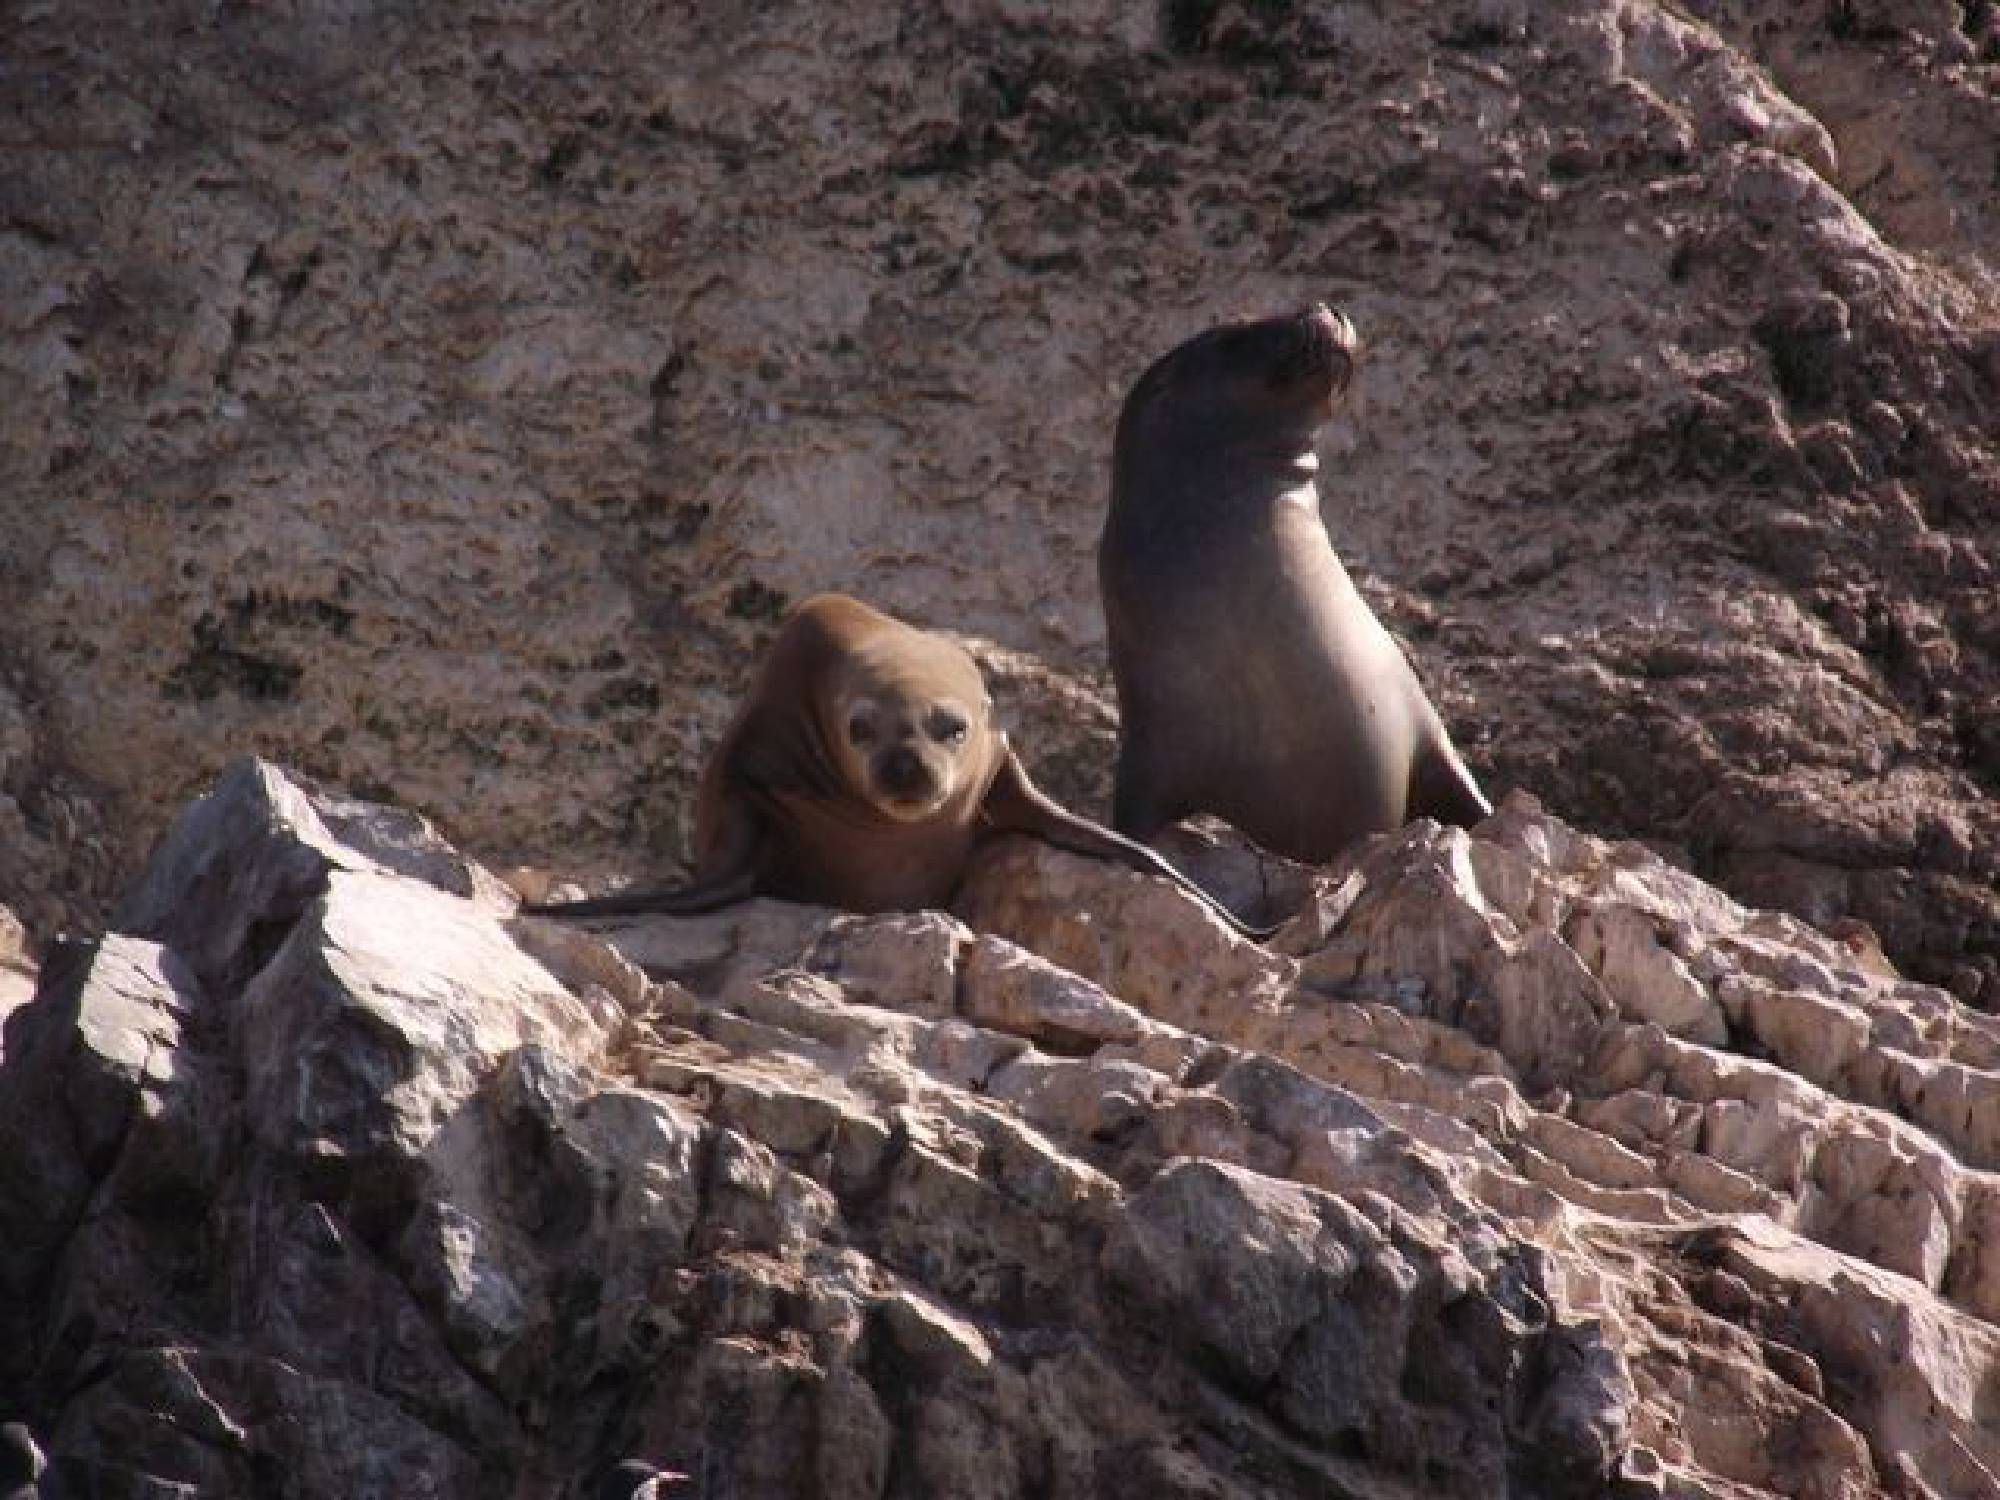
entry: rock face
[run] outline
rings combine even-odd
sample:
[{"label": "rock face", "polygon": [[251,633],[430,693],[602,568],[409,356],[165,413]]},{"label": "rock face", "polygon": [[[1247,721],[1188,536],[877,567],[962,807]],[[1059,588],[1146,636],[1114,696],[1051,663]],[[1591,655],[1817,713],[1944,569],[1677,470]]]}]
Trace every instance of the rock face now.
[{"label": "rock face", "polygon": [[780,605],[823,586],[993,639],[1036,775],[1080,807],[1102,807],[1109,729],[1091,558],[1118,398],[1148,359],[1217,318],[1336,297],[1370,342],[1353,415],[1327,436],[1329,527],[1494,791],[1523,786],[1576,824],[1673,847],[1741,897],[1819,921],[1865,920],[1904,968],[1991,1008],[2000,994],[2000,492],[1996,11],[1942,0],[1221,3],[638,7],[600,3],[272,7],[64,0],[7,21],[0,252],[0,895],[44,938],[67,916],[101,917],[170,811],[248,746],[428,813],[485,855],[660,875],[680,855],[693,777]]},{"label": "rock face", "polygon": [[622,1460],[687,1476],[672,1492],[717,1496],[1963,1496],[2000,1490],[2000,1427],[1984,1394],[2000,1376],[2000,1024],[1789,917],[1747,909],[1641,848],[1583,837],[1518,795],[1471,835],[1419,823],[1320,877],[1273,949],[1247,945],[1174,887],[1018,840],[982,857],[956,911],[862,918],[769,903],[591,933],[514,915],[512,897],[408,814],[323,794],[251,761],[180,816],[101,941],[59,948],[5,1026],[0,1114],[0,1418],[24,1420],[65,1494],[597,1496]]}]

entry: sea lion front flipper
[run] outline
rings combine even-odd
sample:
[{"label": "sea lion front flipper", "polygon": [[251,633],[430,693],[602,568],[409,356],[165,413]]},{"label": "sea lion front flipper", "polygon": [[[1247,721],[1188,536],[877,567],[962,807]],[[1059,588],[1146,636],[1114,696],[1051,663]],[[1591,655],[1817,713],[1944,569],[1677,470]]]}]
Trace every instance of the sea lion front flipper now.
[{"label": "sea lion front flipper", "polygon": [[1097,823],[1073,814],[1035,787],[1017,757],[1009,747],[982,804],[980,815],[985,829],[991,832],[1020,832],[1070,852],[1110,860],[1172,882],[1202,902],[1239,934],[1259,942],[1276,933],[1277,927],[1259,928],[1244,922],[1155,851]]},{"label": "sea lion front flipper", "polygon": [[723,807],[723,820],[713,847],[704,854],[697,876],[689,885],[671,890],[631,892],[570,902],[530,903],[521,906],[523,914],[569,918],[587,918],[649,914],[685,916],[710,912],[751,898],[757,891],[761,834],[753,817],[739,802],[730,801]]},{"label": "sea lion front flipper", "polygon": [[1417,755],[1411,774],[1408,815],[1433,817],[1445,825],[1469,828],[1491,815],[1493,807],[1448,739],[1437,739],[1424,746]]},{"label": "sea lion front flipper", "polygon": [[1170,804],[1163,790],[1156,758],[1147,754],[1155,742],[1142,737],[1129,722],[1122,730],[1114,776],[1111,828],[1122,836],[1142,845],[1178,819],[1180,809]]},{"label": "sea lion front flipper", "polygon": [[631,892],[570,902],[528,903],[519,908],[523,914],[567,918],[589,918],[649,914],[685,916],[709,912],[746,900],[755,894],[755,869],[749,867],[697,880],[674,890]]}]

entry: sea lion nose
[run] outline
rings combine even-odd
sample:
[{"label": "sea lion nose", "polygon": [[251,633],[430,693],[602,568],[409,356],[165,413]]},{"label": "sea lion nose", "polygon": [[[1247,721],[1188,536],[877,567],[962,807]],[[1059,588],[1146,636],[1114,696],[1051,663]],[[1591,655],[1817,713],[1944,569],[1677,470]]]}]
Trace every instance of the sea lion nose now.
[{"label": "sea lion nose", "polygon": [[876,763],[876,779],[881,788],[892,796],[909,797],[928,793],[935,784],[930,770],[916,750],[908,744],[896,744],[885,750]]},{"label": "sea lion nose", "polygon": [[1324,370],[1336,397],[1347,389],[1353,378],[1361,348],[1361,341],[1353,324],[1343,312],[1327,303],[1321,302],[1313,305],[1301,314],[1301,323],[1305,331],[1304,344],[1311,353],[1305,356]]},{"label": "sea lion nose", "polygon": [[1318,302],[1309,309],[1307,315],[1317,326],[1322,336],[1351,357],[1358,351],[1360,344],[1359,335],[1352,322],[1342,310],[1325,302]]}]

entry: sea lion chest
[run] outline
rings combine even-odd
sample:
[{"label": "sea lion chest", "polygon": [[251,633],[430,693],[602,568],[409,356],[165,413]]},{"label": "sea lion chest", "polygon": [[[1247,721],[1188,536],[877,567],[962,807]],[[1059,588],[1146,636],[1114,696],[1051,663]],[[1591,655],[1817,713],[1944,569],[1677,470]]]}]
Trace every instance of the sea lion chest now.
[{"label": "sea lion chest", "polygon": [[918,910],[944,907],[954,894],[978,837],[975,808],[964,794],[956,795],[922,821],[898,823],[857,797],[850,800],[775,793],[758,799],[766,832],[759,862],[759,888],[782,899],[837,906],[856,911]]},{"label": "sea lion chest", "polygon": [[1320,518],[1316,488],[1308,484],[1281,491],[1176,546],[1170,579],[1155,565],[1145,587],[1135,592],[1113,657],[1135,736],[1162,747],[1152,752],[1161,784],[1175,804],[1219,815],[1270,848],[1304,854],[1337,848],[1364,832],[1401,823],[1408,799],[1408,769],[1418,727],[1411,711],[1413,678],[1403,654],[1355,588]]},{"label": "sea lion chest", "polygon": [[1246,529],[1219,549],[1216,572],[1232,603],[1211,615],[1223,621],[1228,653],[1238,666],[1241,720],[1256,737],[1260,759],[1283,775],[1346,782],[1349,795],[1390,796],[1400,779],[1376,775],[1378,766],[1405,764],[1407,746],[1403,720],[1409,670],[1401,652],[1357,590],[1320,519],[1316,495],[1308,486],[1273,503],[1262,525]]}]

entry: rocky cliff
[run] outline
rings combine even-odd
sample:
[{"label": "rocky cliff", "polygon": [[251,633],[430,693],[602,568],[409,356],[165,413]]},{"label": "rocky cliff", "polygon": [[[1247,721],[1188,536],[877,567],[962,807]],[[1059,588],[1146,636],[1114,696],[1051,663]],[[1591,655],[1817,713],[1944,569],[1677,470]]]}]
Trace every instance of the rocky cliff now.
[{"label": "rocky cliff", "polygon": [[[1999,1493],[2000,789],[2000,18],[1984,0],[1444,0],[681,7],[505,0],[455,7],[21,0],[0,25],[0,1422],[0,1489],[49,1456],[46,1493],[632,1497],[636,1460],[696,1496],[1952,1496]],[[1502,811],[1470,835],[1418,825],[1313,873],[1190,842],[1204,880],[1299,912],[1271,947],[1247,946],[1152,881],[1024,845],[982,860],[953,912],[862,919],[769,903],[597,936],[523,918],[490,867],[662,876],[682,857],[695,771],[784,604],[828,586],[973,637],[1038,779],[1081,808],[1103,807],[1112,728],[1091,563],[1117,402],[1148,359],[1209,322],[1331,298],[1368,341],[1352,412],[1326,436],[1327,523],[1374,605],[1401,636]]]},{"label": "rocky cliff", "polygon": [[687,1477],[670,1492],[706,1496],[1305,1496],[1952,1497],[1999,1493],[2000,1024],[1787,917],[1744,908],[1637,846],[1586,838],[1518,796],[1471,835],[1421,823],[1298,885],[1306,901],[1270,950],[1245,943],[1173,886],[1016,840],[981,858],[955,911],[862,918],[769,902],[590,933],[514,914],[511,893],[409,814],[309,790],[264,763],[242,763],[176,822],[101,941],[62,948],[3,1028],[0,1116],[0,1414],[21,1417],[52,1460],[53,1494],[599,1496],[621,1460]]},{"label": "rocky cliff", "polygon": [[571,869],[665,872],[681,855],[693,773],[782,603],[826,586],[989,639],[1037,773],[1070,801],[1101,807],[1110,731],[1091,560],[1117,400],[1150,357],[1217,318],[1335,298],[1370,343],[1353,414],[1328,435],[1328,523],[1493,789],[1524,788],[1580,827],[1651,841],[1753,903],[1871,924],[1903,968],[1990,1007],[2000,980],[2000,558],[1997,19],[1984,0],[1247,3],[640,6],[597,0],[290,6],[68,0],[0,9],[0,591],[0,893],[44,939],[66,918],[97,922],[173,809],[250,748],[431,815],[469,850]]}]

